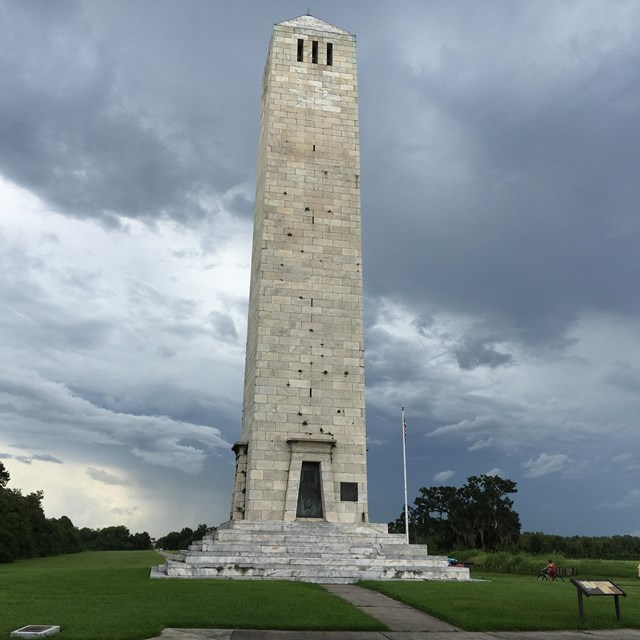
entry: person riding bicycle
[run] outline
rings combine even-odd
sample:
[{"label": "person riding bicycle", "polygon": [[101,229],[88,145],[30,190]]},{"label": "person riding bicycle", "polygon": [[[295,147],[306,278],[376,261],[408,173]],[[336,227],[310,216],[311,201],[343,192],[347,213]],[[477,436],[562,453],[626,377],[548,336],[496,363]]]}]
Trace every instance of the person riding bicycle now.
[{"label": "person riding bicycle", "polygon": [[544,567],[543,572],[549,580],[553,581],[557,573],[557,566],[552,560],[548,560],[548,563],[546,567]]}]

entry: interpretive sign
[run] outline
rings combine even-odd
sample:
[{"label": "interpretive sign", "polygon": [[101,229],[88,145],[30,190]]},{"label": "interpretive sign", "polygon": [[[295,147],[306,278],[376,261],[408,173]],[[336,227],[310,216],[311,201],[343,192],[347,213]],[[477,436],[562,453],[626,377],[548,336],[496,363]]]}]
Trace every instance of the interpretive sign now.
[{"label": "interpretive sign", "polygon": [[581,620],[585,620],[583,601],[583,594],[588,597],[595,596],[613,596],[614,600],[615,610],[617,619],[620,620],[620,612],[619,597],[628,595],[622,589],[612,582],[608,580],[579,580],[572,578],[571,582],[577,589],[579,612]]}]

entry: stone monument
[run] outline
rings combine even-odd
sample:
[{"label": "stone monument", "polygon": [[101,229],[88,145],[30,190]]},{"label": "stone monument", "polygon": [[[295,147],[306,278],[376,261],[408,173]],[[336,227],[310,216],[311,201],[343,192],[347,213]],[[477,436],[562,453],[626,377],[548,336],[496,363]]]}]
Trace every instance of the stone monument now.
[{"label": "stone monument", "polygon": [[238,456],[231,519],[291,521],[302,518],[322,519],[328,522],[368,522],[367,504],[360,206],[360,178],[355,36],[307,15],[275,26],[264,74],[255,214],[244,395],[242,439],[233,447]]},{"label": "stone monument", "polygon": [[404,536],[387,534],[387,526],[369,523],[367,495],[358,103],[355,36],[308,14],[275,25],[266,62],[263,83],[241,439],[234,446],[236,465],[230,518],[214,534],[152,572],[152,577],[230,577],[294,579],[321,582],[352,582],[362,579],[406,578],[469,579],[468,569],[448,567],[447,559],[428,555],[426,546],[406,545]]}]

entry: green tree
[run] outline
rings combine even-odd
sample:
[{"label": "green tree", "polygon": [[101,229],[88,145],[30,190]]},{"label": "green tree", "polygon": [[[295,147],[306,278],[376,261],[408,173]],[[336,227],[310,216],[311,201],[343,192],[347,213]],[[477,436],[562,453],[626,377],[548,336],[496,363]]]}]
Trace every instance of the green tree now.
[{"label": "green tree", "polygon": [[57,519],[53,518],[47,520],[50,530],[50,538],[52,541],[52,547],[51,552],[45,555],[54,555],[66,553],[74,553],[83,550],[83,542],[79,531],[67,516],[62,516]]},{"label": "green tree", "polygon": [[0,563],[4,563],[11,562],[18,557],[18,540],[19,532],[17,515],[15,509],[15,505],[16,497],[10,489],[0,486]]},{"label": "green tree", "polygon": [[[422,487],[409,512],[410,541],[428,544],[442,552],[456,548],[481,548],[485,550],[512,550],[517,543],[520,533],[520,522],[518,514],[513,510],[513,502],[508,496],[517,491],[517,483],[495,476],[482,475],[469,477],[466,484],[459,488],[448,486]],[[404,532],[404,511],[400,518],[388,526],[391,532]]]},{"label": "green tree", "polygon": [[10,475],[8,471],[2,462],[0,460],[0,488],[5,488],[8,483],[10,479]]},{"label": "green tree", "polygon": [[518,514],[513,511],[513,500],[507,496],[517,492],[517,484],[513,481],[496,476],[483,475],[469,477],[466,484],[460,489],[466,504],[464,514],[467,525],[467,542],[473,541],[473,547],[485,550],[512,550],[517,542],[520,532],[520,522]]},{"label": "green tree", "polygon": [[130,541],[130,548],[133,550],[146,550],[151,549],[151,538],[148,532],[144,532],[138,533],[132,535]]},{"label": "green tree", "polygon": [[214,529],[205,524],[199,524],[195,531],[188,527],[183,528],[180,532],[173,531],[156,540],[156,547],[165,549],[178,550],[186,549],[196,541],[200,540],[206,535]]},{"label": "green tree", "polygon": [[97,530],[97,534],[93,544],[93,550],[129,550],[131,547],[131,535],[128,528],[122,524],[118,526],[112,526]]},{"label": "green tree", "polygon": [[0,563],[11,562],[16,559],[76,552],[83,550],[135,550],[150,549],[152,540],[147,532],[131,534],[125,526],[116,526],[95,530],[85,528],[78,530],[67,516],[47,519],[42,508],[43,492],[39,490],[24,496],[19,489],[11,489],[7,485],[11,477],[4,464],[0,461]]},{"label": "green tree", "polygon": [[0,562],[11,562],[16,559],[27,558],[41,554],[42,542],[42,534],[46,527],[46,521],[41,505],[43,493],[39,491],[23,496],[19,490],[2,486],[0,490]]}]

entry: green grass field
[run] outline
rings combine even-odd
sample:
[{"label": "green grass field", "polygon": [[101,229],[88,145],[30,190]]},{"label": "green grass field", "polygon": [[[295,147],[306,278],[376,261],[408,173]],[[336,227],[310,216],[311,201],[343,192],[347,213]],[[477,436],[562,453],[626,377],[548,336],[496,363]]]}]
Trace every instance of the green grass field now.
[{"label": "green grass field", "polygon": [[317,585],[279,581],[157,580],[149,579],[149,568],[163,560],[153,552],[87,552],[78,554],[21,561],[0,566],[0,637],[9,637],[10,632],[28,624],[59,624],[66,640],[141,640],[157,636],[165,627],[354,630],[375,630],[384,628],[380,623]]},{"label": "green grass field", "polygon": [[[616,619],[613,597],[584,597],[585,623],[580,622],[576,589],[567,578],[564,582],[539,582],[534,575],[497,574],[472,572],[472,577],[483,581],[465,583],[443,582],[364,582],[360,584],[378,591],[468,631],[580,630],[626,628],[640,628],[640,579],[611,579],[628,594],[626,598],[620,598],[621,622]],[[601,573],[590,577],[604,579],[609,575]]]},{"label": "green grass field", "polygon": [[[240,628],[308,630],[383,630],[383,625],[317,585],[281,581],[149,580],[149,568],[162,560],[154,552],[87,552],[79,554],[23,561],[0,566],[0,637],[8,637],[11,631],[28,624],[59,624],[67,640],[142,640],[156,636],[166,627],[201,628]],[[628,577],[629,563],[590,563],[591,575],[579,577],[611,578],[629,594],[621,600],[622,623],[616,621],[613,599],[609,597],[585,598],[586,624],[579,621],[576,591],[571,582],[557,583],[539,582],[531,575],[472,572],[472,577],[483,580],[469,583],[445,582],[372,582],[363,584],[467,630],[547,630],[640,627],[640,579]]]}]

